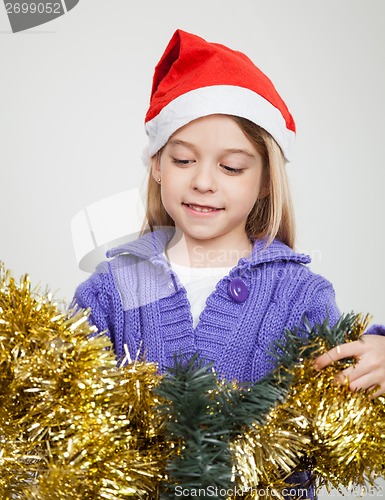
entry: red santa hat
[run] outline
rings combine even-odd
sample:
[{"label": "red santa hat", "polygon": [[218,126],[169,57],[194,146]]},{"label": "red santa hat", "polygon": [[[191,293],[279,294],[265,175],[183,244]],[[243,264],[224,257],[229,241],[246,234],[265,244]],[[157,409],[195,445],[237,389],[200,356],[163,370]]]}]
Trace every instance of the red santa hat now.
[{"label": "red santa hat", "polygon": [[176,30],[155,69],[149,108],[145,118],[145,129],[149,139],[148,153],[151,157],[163,147],[174,132],[194,119],[213,114],[227,114],[246,118],[268,131],[281,148],[286,160],[290,160],[290,153],[295,134],[295,123],[287,107],[269,78],[244,54],[217,43],[211,43],[197,36],[178,29]]}]

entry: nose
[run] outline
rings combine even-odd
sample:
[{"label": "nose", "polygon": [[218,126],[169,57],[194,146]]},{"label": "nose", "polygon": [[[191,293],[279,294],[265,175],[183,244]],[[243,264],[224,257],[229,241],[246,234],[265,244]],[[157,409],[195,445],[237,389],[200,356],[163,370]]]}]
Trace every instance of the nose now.
[{"label": "nose", "polygon": [[191,181],[193,189],[203,193],[211,191],[215,192],[217,188],[216,178],[214,165],[208,162],[200,163],[195,165]]}]

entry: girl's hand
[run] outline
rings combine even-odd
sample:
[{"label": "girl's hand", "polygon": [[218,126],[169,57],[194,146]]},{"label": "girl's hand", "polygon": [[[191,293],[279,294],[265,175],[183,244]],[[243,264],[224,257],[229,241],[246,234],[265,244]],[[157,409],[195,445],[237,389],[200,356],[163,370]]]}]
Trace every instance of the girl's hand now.
[{"label": "girl's hand", "polygon": [[317,358],[314,364],[315,370],[320,370],[334,362],[346,358],[355,358],[358,363],[340,372],[335,379],[336,383],[343,384],[348,377],[349,383],[349,388],[353,391],[370,389],[379,386],[378,390],[371,395],[372,399],[385,393],[385,337],[380,335],[364,334],[359,340],[343,344],[335,347]]}]

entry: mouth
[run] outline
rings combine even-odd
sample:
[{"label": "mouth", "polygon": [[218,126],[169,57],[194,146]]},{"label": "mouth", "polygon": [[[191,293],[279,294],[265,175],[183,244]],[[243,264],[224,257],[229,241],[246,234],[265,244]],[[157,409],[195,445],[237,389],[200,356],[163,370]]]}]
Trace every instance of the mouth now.
[{"label": "mouth", "polygon": [[206,213],[218,211],[223,210],[223,208],[219,208],[210,206],[205,206],[196,204],[182,203],[182,204],[197,212]]}]

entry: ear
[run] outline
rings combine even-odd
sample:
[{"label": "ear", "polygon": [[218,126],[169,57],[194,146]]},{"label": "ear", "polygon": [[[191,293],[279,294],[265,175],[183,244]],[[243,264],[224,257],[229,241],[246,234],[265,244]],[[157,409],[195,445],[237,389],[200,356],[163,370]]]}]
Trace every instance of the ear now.
[{"label": "ear", "polygon": [[151,158],[151,172],[154,179],[157,182],[160,177],[161,177],[160,172],[160,156],[157,154]]},{"label": "ear", "polygon": [[263,199],[267,197],[270,193],[270,191],[268,187],[266,187],[262,186],[260,191],[259,194],[258,199]]},{"label": "ear", "polygon": [[258,199],[263,199],[267,197],[270,193],[270,177],[267,173],[263,176],[263,180],[261,185],[260,190],[258,197]]}]

